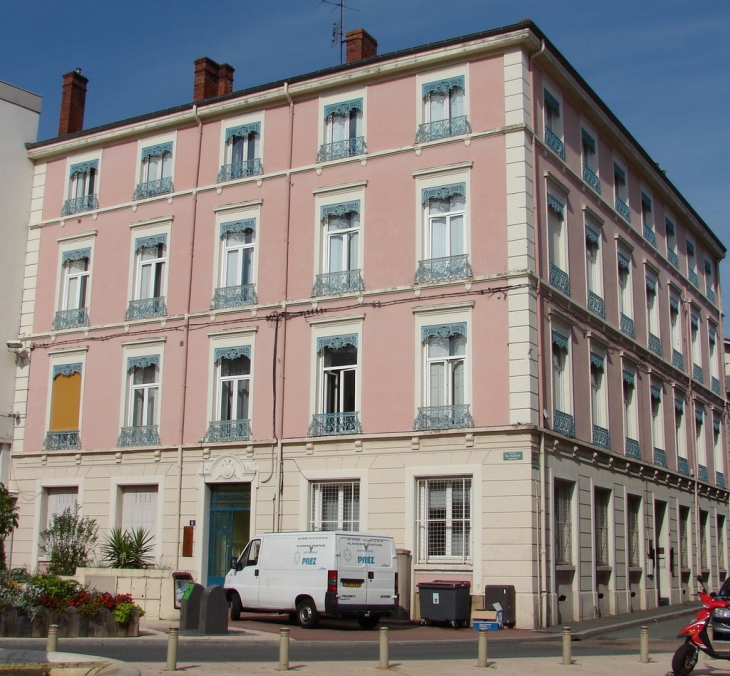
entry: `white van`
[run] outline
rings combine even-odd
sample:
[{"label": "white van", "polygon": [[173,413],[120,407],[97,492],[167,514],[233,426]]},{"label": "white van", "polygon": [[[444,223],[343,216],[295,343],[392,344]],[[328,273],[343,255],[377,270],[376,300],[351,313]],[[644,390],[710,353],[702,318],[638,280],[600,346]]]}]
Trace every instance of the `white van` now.
[{"label": "white van", "polygon": [[392,536],[353,532],[327,531],[317,532],[266,533],[252,539],[226,575],[224,586],[231,608],[231,620],[238,620],[242,611],[289,613],[290,619],[305,628],[314,628],[322,615],[341,618],[356,618],[362,628],[375,628],[381,616],[394,613],[398,598],[396,549]]}]

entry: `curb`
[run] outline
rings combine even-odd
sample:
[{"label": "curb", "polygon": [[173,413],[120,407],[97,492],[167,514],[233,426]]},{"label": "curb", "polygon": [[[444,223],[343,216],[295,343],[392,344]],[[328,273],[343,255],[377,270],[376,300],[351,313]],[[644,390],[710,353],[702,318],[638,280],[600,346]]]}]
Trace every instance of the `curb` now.
[{"label": "curb", "polygon": [[586,639],[601,633],[620,630],[637,626],[648,625],[653,622],[675,619],[688,615],[693,615],[697,613],[696,609],[688,609],[675,611],[658,616],[640,619],[628,620],[623,622],[619,622],[609,625],[587,629],[572,635],[573,641],[578,641]]}]

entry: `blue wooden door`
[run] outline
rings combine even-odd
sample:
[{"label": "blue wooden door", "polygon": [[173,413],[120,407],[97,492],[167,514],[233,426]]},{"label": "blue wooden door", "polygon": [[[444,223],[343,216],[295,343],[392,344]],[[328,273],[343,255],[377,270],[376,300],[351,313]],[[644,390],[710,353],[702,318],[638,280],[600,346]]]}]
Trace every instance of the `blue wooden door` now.
[{"label": "blue wooden door", "polygon": [[223,585],[226,574],[230,568],[231,557],[239,556],[249,539],[251,488],[250,484],[219,484],[210,486],[208,561],[207,585]]}]

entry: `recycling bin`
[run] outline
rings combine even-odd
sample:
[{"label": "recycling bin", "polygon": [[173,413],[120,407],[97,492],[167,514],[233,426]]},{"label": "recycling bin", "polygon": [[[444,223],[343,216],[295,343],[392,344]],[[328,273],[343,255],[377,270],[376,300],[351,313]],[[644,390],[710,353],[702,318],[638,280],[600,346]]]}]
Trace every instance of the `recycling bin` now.
[{"label": "recycling bin", "polygon": [[451,623],[452,627],[469,626],[471,609],[470,582],[465,581],[435,580],[437,581],[418,583],[420,610],[422,622],[430,621]]}]

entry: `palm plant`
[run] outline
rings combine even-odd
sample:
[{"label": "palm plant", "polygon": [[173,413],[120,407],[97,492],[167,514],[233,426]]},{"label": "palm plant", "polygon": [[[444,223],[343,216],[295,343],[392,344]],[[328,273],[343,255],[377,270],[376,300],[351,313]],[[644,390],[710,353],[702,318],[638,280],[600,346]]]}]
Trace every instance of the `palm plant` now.
[{"label": "palm plant", "polygon": [[134,531],[127,530],[123,531],[119,528],[112,528],[102,547],[102,553],[105,561],[111,568],[134,569],[140,569],[147,568],[152,562],[150,555],[154,547],[152,534],[140,527]]}]

